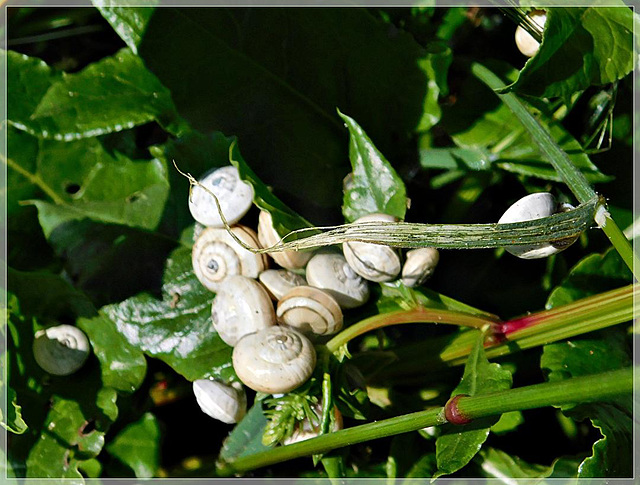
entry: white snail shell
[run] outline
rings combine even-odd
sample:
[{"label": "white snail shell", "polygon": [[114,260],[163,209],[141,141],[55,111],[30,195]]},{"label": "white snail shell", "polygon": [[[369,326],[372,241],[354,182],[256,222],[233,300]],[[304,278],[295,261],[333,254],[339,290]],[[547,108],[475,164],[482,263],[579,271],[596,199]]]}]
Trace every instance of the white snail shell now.
[{"label": "white snail shell", "polygon": [[295,328],[306,335],[330,335],[339,331],[343,325],[343,316],[339,305],[332,296],[320,289],[308,286],[298,286],[289,291],[278,303],[276,313],[279,322]]},{"label": "white snail shell", "polygon": [[[539,51],[540,43],[529,34],[523,27],[519,25],[516,30],[515,35],[515,41],[518,48],[522,54],[528,57],[532,57]],[[535,10],[526,15],[543,30],[547,19],[546,12],[542,10]]]},{"label": "white snail shell", "polygon": [[411,250],[406,253],[406,258],[402,270],[402,281],[406,286],[411,287],[417,286],[425,282],[433,273],[439,261],[439,253],[437,249],[429,247],[427,248],[420,248]]},{"label": "white snail shell", "polygon": [[60,325],[40,330],[35,333],[35,339],[33,343],[33,354],[38,365],[49,374],[60,376],[66,376],[72,374],[81,368],[89,356],[90,350],[89,342],[86,336],[79,328],[69,325]]},{"label": "white snail shell", "polygon": [[340,306],[346,309],[355,308],[364,304],[368,300],[370,292],[367,281],[354,272],[342,255],[329,253],[321,253],[313,256],[308,263],[306,269],[306,274],[309,285],[323,290],[333,296]]},{"label": "white snail shell", "polygon": [[[225,166],[206,173],[199,182],[217,196],[222,212],[229,225],[235,224],[245,215],[252,205],[254,191],[251,185],[241,180],[237,168],[233,166]],[[214,198],[200,186],[193,186],[189,202],[189,208],[194,219],[205,226],[214,227],[224,227]]]},{"label": "white snail shell", "polygon": [[[569,204],[564,204],[558,205],[555,198],[551,193],[543,192],[528,195],[520,199],[508,208],[498,222],[500,224],[512,223],[528,221],[550,216],[558,212],[562,212],[574,208]],[[505,246],[505,250],[518,257],[524,259],[534,259],[543,258],[559,252],[565,249],[575,241],[575,239],[568,241],[560,241],[557,243],[548,243],[536,245],[521,245]]]},{"label": "white snail shell", "polygon": [[[270,255],[277,264],[284,268],[292,270],[304,268],[308,261],[312,257],[312,252],[289,251],[285,251],[270,253]],[[258,233],[259,242],[266,248],[270,247],[278,243],[281,239],[274,227],[272,217],[270,213],[262,210],[259,216]]]},{"label": "white snail shell", "polygon": [[206,379],[200,379],[193,382],[193,391],[199,406],[204,413],[213,418],[228,424],[232,424],[241,420],[246,413],[247,402],[245,393],[241,386],[237,388],[212,380]]},{"label": "white snail shell", "polygon": [[234,275],[228,277],[220,288],[212,303],[212,316],[213,326],[223,341],[231,346],[235,346],[238,340],[248,334],[276,324],[276,319],[272,302],[265,288],[255,280],[239,275]]},{"label": "white snail shell", "polygon": [[[194,272],[200,282],[211,291],[218,291],[226,277],[232,275],[242,275],[255,279],[267,266],[267,260],[264,254],[255,254],[241,246],[222,228],[205,228],[196,241],[192,249],[192,261]],[[236,225],[230,229],[238,238],[250,247],[259,248],[256,232],[246,226]]]},{"label": "white snail shell", "polygon": [[[397,251],[387,246],[370,243],[356,242],[345,242],[343,245],[343,253],[348,263],[355,272],[367,280],[377,282],[381,282],[394,280],[400,272],[401,268],[401,262],[400,257]],[[384,214],[372,214],[359,218],[354,222],[371,222],[375,221],[388,222],[395,222],[397,219],[392,216]]]},{"label": "white snail shell", "polygon": [[304,277],[290,271],[282,269],[280,270],[271,269],[262,272],[259,276],[259,280],[264,286],[273,300],[279,300],[289,291],[297,286],[302,286],[308,284]]},{"label": "white snail shell", "polygon": [[[306,418],[297,424],[293,433],[282,441],[284,445],[288,445],[316,437],[320,435],[321,427],[321,419],[323,408],[321,402],[311,406],[316,413],[317,419],[310,420]],[[334,418],[330,432],[334,432],[343,429],[343,422],[342,415],[336,406],[334,409]]]},{"label": "white snail shell", "polygon": [[261,392],[272,393],[286,393],[298,387],[306,381],[312,373],[315,366],[316,358],[315,351],[310,341],[303,334],[289,327],[277,326],[272,326],[255,333],[246,335],[239,341],[234,349],[232,359],[234,368],[241,381],[250,388]]}]

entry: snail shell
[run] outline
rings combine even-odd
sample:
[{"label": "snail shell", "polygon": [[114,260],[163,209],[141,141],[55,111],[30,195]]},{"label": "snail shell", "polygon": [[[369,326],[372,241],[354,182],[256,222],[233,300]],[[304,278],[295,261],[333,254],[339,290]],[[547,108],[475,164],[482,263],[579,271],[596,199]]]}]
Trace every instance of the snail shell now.
[{"label": "snail shell", "polygon": [[339,305],[332,296],[320,289],[308,286],[298,286],[289,291],[278,303],[276,313],[279,322],[295,328],[307,335],[330,335],[340,330],[343,325],[343,316]]},{"label": "snail shell", "polygon": [[[192,251],[192,261],[194,272],[200,282],[211,291],[219,291],[221,283],[228,275],[242,275],[255,279],[267,266],[266,256],[262,254],[255,254],[240,246],[223,228],[205,228],[194,244]],[[260,246],[257,240],[257,236],[253,230],[245,226],[238,225],[231,228],[232,232],[242,241],[250,247],[259,248]]]},{"label": "snail shell", "polygon": [[272,326],[255,333],[246,335],[239,341],[234,349],[232,359],[234,368],[241,381],[250,388],[261,392],[272,393],[286,393],[298,387],[306,381],[311,375],[315,366],[316,358],[315,351],[311,343],[303,334],[289,327],[277,326]]},{"label": "snail shell", "polygon": [[439,253],[437,249],[428,247],[411,250],[406,253],[406,259],[402,269],[402,281],[406,286],[411,287],[417,286],[423,283],[432,275],[439,260]]},{"label": "snail shell", "polygon": [[[367,280],[377,282],[381,282],[394,280],[400,272],[401,268],[401,262],[400,257],[397,251],[387,246],[370,243],[356,242],[345,242],[343,245],[343,252],[347,262],[356,273]],[[396,222],[395,217],[384,214],[371,214],[360,218],[354,222],[371,222],[375,221],[390,222]]]},{"label": "snail shell", "polygon": [[369,299],[369,289],[367,281],[356,274],[343,256],[339,254],[321,253],[313,256],[308,263],[306,269],[306,274],[309,285],[323,290],[333,296],[341,307],[347,309],[354,308],[363,305]]},{"label": "snail shell", "polygon": [[[323,410],[321,403],[311,405],[318,419],[309,420],[306,416],[302,421],[297,423],[293,433],[288,437],[283,440],[283,444],[287,445],[313,438],[320,435],[321,427],[321,418]],[[334,432],[343,429],[343,422],[342,415],[336,406],[334,409],[334,419],[331,428],[331,432]]]},{"label": "snail shell", "polygon": [[[225,166],[206,173],[199,182],[217,196],[222,212],[229,225],[235,224],[247,213],[252,204],[254,193],[252,186],[240,179],[237,168],[233,166]],[[193,186],[189,200],[189,208],[194,219],[205,226],[214,227],[224,227],[214,198],[200,186]]]},{"label": "snail shell", "polygon": [[199,406],[204,413],[213,418],[228,424],[232,424],[241,420],[246,413],[247,402],[245,393],[241,386],[237,388],[212,380],[206,379],[201,379],[193,382],[193,391]]},{"label": "snail shell", "polygon": [[35,339],[33,343],[33,354],[38,365],[49,374],[60,376],[66,376],[72,374],[81,368],[89,356],[90,350],[89,342],[86,336],[79,328],[69,325],[60,325],[40,330],[35,333]]},{"label": "snail shell", "polygon": [[[515,41],[518,48],[522,54],[528,57],[532,57],[539,51],[540,43],[529,34],[523,27],[519,25],[516,30],[515,35]],[[526,15],[543,30],[547,19],[546,12],[542,10],[535,10]]]},{"label": "snail shell", "polygon": [[[270,254],[274,261],[281,267],[292,270],[304,268],[304,267],[312,256],[312,252],[301,252],[288,250],[290,251],[275,252]],[[268,248],[278,243],[281,239],[274,227],[272,217],[270,213],[266,211],[261,211],[259,216],[258,233],[258,238],[263,247]]]},{"label": "snail shell", "polygon": [[276,324],[276,319],[272,302],[266,290],[261,284],[254,280],[243,276],[234,275],[227,278],[213,300],[211,313],[214,328],[224,342],[231,346],[235,346],[240,338],[248,334]]},{"label": "snail shell", "polygon": [[307,282],[303,276],[297,274],[287,270],[278,270],[270,269],[262,272],[259,277],[260,282],[264,285],[272,299],[279,300],[289,291],[297,286],[302,286],[307,284]]},{"label": "snail shell", "polygon": [[[551,193],[543,192],[528,195],[520,199],[508,208],[497,223],[502,224],[521,222],[547,217],[555,213],[569,210],[574,207],[569,204],[558,204],[555,198]],[[505,250],[518,257],[524,259],[535,259],[547,257],[564,250],[574,242],[578,238],[571,240],[565,240],[561,241],[535,245],[522,245],[504,246]]]}]

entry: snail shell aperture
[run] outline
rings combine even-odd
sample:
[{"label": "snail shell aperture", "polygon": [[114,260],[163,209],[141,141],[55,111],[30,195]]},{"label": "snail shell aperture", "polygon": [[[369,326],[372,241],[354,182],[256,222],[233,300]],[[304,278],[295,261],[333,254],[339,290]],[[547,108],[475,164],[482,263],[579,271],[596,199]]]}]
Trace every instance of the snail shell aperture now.
[{"label": "snail shell aperture", "polygon": [[44,329],[36,332],[33,344],[33,353],[36,361],[41,368],[50,374],[60,376],[64,376],[72,374],[81,368],[89,356],[90,350],[89,342],[86,336],[79,328],[69,325],[60,325]]},{"label": "snail shell aperture", "polygon": [[215,381],[207,379],[200,379],[193,382],[193,392],[200,407],[203,412],[213,418],[228,424],[232,424],[241,420],[246,413],[247,402],[245,393],[241,386],[237,388]]},{"label": "snail shell aperture", "polygon": [[[287,250],[288,251],[274,252],[269,254],[277,264],[284,268],[292,270],[304,268],[304,267],[312,256],[312,252],[303,252]],[[273,225],[273,220],[271,214],[266,211],[261,211],[259,216],[258,235],[259,241],[262,246],[266,248],[270,247],[278,243],[281,238],[278,234]]]},{"label": "snail shell aperture", "polygon": [[439,251],[434,248],[428,247],[426,248],[420,248],[411,250],[406,253],[406,259],[402,269],[402,282],[407,286],[411,287],[420,285],[426,281],[433,273],[439,261]]},{"label": "snail shell aperture", "polygon": [[306,335],[330,335],[339,331],[343,325],[343,315],[339,305],[332,296],[320,289],[308,286],[298,286],[289,291],[278,303],[276,313],[279,322],[294,327]]}]

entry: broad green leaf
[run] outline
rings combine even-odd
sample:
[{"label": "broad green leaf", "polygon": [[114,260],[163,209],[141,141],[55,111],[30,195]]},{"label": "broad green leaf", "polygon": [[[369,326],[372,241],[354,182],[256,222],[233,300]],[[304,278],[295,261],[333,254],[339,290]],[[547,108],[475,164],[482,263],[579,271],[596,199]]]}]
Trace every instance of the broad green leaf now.
[{"label": "broad green leaf", "polygon": [[425,115],[418,129],[420,131],[426,131],[430,129],[440,121],[441,115],[441,109],[439,103],[439,99],[441,95],[446,95],[448,91],[447,76],[448,70],[452,60],[452,51],[445,43],[433,42],[426,46],[427,54],[426,58],[418,63],[427,75],[428,79],[428,86],[427,95],[425,101]]},{"label": "broad green leaf", "polygon": [[520,411],[513,411],[502,414],[498,422],[491,427],[491,432],[498,435],[507,433],[513,431],[524,422],[524,417]]},{"label": "broad green leaf", "polygon": [[[9,95],[8,118],[12,125],[37,137],[69,141],[74,139],[99,135],[131,128],[155,120],[173,134],[177,134],[186,127],[177,115],[169,92],[145,66],[141,60],[128,49],[123,49],[114,55],[103,59],[74,74],[56,74],[42,62],[10,51],[8,55],[8,91]],[[35,84],[34,88],[25,88],[24,84]]]},{"label": "broad green leaf", "polygon": [[231,433],[224,441],[220,453],[220,459],[226,462],[231,462],[236,459],[245,456],[261,452],[271,448],[266,446],[262,442],[262,437],[267,423],[267,419],[263,413],[262,402],[257,399],[254,404],[241,421],[236,425]]},{"label": "broad green leaf", "polygon": [[631,72],[634,64],[633,23],[633,11],[621,1],[619,7],[600,6],[596,5],[585,7],[549,7],[541,45],[537,54],[526,63],[517,80],[506,88],[522,94],[541,97],[562,97],[567,99],[577,91],[583,90],[592,85],[602,85],[616,81]]},{"label": "broad green leaf", "polygon": [[363,216],[374,213],[382,213],[394,216],[403,221],[407,207],[406,189],[403,182],[391,165],[379,151],[361,127],[350,117],[338,111],[350,133],[349,150],[349,156],[352,167],[352,177],[345,187],[343,205],[343,214],[347,222],[351,222]]},{"label": "broad green leaf", "polygon": [[[465,425],[453,425],[449,424],[442,427],[442,432],[436,440],[436,454],[438,471],[433,475],[434,479],[460,470],[476,455],[487,438],[491,427],[496,424],[499,418],[490,418],[480,419]],[[452,397],[461,394],[475,396],[509,389],[512,384],[512,377],[510,372],[495,363],[489,363],[483,350],[484,334],[478,332],[478,337],[466,363],[464,373],[461,381],[451,394]]]},{"label": "broad green leaf", "polygon": [[406,478],[412,479],[421,478],[427,478],[432,476],[436,472],[437,468],[436,457],[434,453],[423,456],[415,462],[411,468],[407,473]]},{"label": "broad green leaf", "polygon": [[547,309],[563,305],[574,301],[583,298],[630,284],[634,280],[631,272],[620,257],[615,248],[610,248],[602,254],[597,253],[591,254],[582,259],[571,269],[569,274],[558,287],[554,288],[549,297],[546,304]]},{"label": "broad green leaf", "polygon": [[152,413],[145,413],[139,420],[127,426],[106,445],[106,450],[114,457],[133,470],[137,478],[151,478],[156,476],[159,467],[160,455],[160,429],[158,421]]},{"label": "broad green leaf", "polygon": [[113,321],[121,335],[134,347],[151,357],[161,359],[190,381],[211,377],[227,382],[237,379],[232,367],[231,360],[232,349],[221,340],[211,323],[211,305],[214,295],[201,284],[193,273],[190,248],[180,247],[173,252],[167,261],[164,275],[161,300],[149,294],[143,293],[116,304],[103,307],[100,311]]},{"label": "broad green leaf", "polygon": [[509,455],[503,451],[491,447],[487,447],[480,451],[475,461],[481,469],[484,476],[490,478],[505,479],[505,483],[512,483],[511,480],[516,479],[525,479],[544,478],[549,477],[552,473],[554,468],[535,464],[530,464],[516,456]]},{"label": "broad green leaf", "polygon": [[158,0],[133,1],[93,0],[92,3],[100,12],[120,37],[124,41],[134,54],[137,54],[137,48],[143,38],[146,27],[154,11],[154,7],[159,3]]},{"label": "broad green leaf", "polygon": [[[618,397],[615,401],[598,403],[568,405],[561,408],[565,414],[578,421],[589,419],[603,436],[593,444],[592,455],[584,460],[578,468],[578,478],[627,477],[632,475],[633,408],[632,395]],[[573,339],[567,342],[551,344],[544,347],[540,365],[548,374],[548,380],[554,381],[622,368],[631,364],[630,350],[624,330],[610,329],[591,338]]]},{"label": "broad green leaf", "polygon": [[[404,477],[413,470],[413,465],[421,458],[422,451],[421,447],[422,441],[418,433],[406,433],[392,438],[386,465],[387,474],[387,478],[394,479]],[[435,466],[429,475],[423,475],[423,477],[430,477],[435,470]]]},{"label": "broad green leaf", "polygon": [[[389,31],[389,26],[376,20],[366,9],[163,9],[155,10],[138,51],[146,64],[170,90],[180,113],[197,129],[203,132],[218,130],[238,136],[244,155],[260,178],[279,193],[287,204],[314,221],[336,220],[334,210],[341,198],[341,182],[348,171],[346,144],[339,117],[334,113],[337,106],[359,121],[383,153],[393,160],[410,145],[409,134],[420,126],[427,115],[428,76],[419,63],[430,56],[409,34],[399,30]],[[198,75],[185,75],[197,65]]]},{"label": "broad green leaf", "polygon": [[98,221],[122,224],[147,229],[154,229],[159,222],[169,190],[166,167],[159,160],[134,161],[116,152],[113,156],[106,152],[96,139],[86,139],[70,142],[37,139],[13,129],[8,131],[8,172],[16,172],[25,180],[38,187],[56,205],[43,201],[32,201],[39,209],[40,221],[47,238],[59,224],[77,219],[90,218]]}]

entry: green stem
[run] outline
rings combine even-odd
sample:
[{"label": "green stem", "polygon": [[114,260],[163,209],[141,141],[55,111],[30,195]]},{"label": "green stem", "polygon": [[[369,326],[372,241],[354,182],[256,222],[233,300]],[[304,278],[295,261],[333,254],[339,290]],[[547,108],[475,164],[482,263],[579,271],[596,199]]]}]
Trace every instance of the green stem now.
[{"label": "green stem", "polygon": [[53,191],[53,189],[49,186],[36,174],[29,172],[11,159],[0,155],[0,159],[10,168],[26,178],[30,182],[40,188],[46,195],[50,197],[55,204],[60,205],[66,205],[65,201]]},{"label": "green stem", "polygon": [[[500,98],[509,107],[529,133],[543,155],[551,164],[576,197],[580,203],[584,203],[592,199],[596,194],[584,175],[571,161],[566,153],[558,146],[549,133],[545,130],[513,92],[497,93]],[[624,261],[637,279],[639,279],[640,267],[638,257],[634,253],[629,243],[604,207],[600,207],[596,216],[596,221],[603,230]],[[471,67],[472,73],[494,91],[504,90],[506,86],[501,79],[484,66],[478,63],[473,63]]]},{"label": "green stem", "polygon": [[[583,402],[601,401],[632,392],[633,381],[631,368],[549,383],[545,383],[489,394],[462,398],[457,401],[458,410],[469,419],[498,415],[506,412]],[[227,476],[309,455],[327,452],[334,449],[376,439],[418,430],[426,427],[446,424],[443,407],[432,409],[365,424],[324,435],[291,445],[273,448],[267,451],[239,458],[233,462],[221,465],[218,471],[218,476]]]},{"label": "green stem", "polygon": [[451,324],[475,328],[482,328],[488,325],[495,323],[495,320],[484,317],[446,310],[419,307],[409,310],[403,310],[376,315],[363,320],[349,327],[338,334],[325,345],[330,352],[334,352],[354,338],[372,330],[392,325],[411,323],[438,323]]}]

